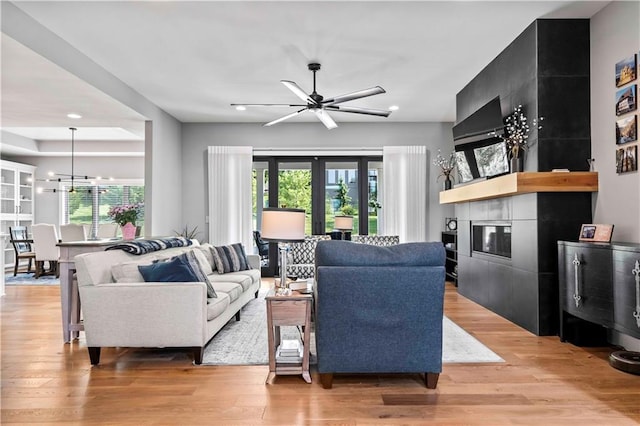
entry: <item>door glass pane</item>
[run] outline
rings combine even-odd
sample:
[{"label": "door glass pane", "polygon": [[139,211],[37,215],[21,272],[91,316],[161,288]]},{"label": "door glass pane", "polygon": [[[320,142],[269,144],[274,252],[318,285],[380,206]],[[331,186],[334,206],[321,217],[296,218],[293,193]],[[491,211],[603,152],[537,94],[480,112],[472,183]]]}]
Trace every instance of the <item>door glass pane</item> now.
[{"label": "door glass pane", "polygon": [[312,211],[311,208],[312,193],[311,184],[312,175],[311,170],[311,162],[299,161],[301,162],[280,162],[278,165],[278,207],[285,208],[296,208],[305,210],[306,214],[305,227],[305,234],[310,236],[312,223],[311,216]]},{"label": "door glass pane", "polygon": [[19,213],[24,214],[29,214],[29,215],[33,213],[32,202],[32,197],[33,177],[32,173],[28,172],[22,172],[21,170],[19,180],[20,178],[19,186],[20,202],[20,206]]},{"label": "door glass pane", "polygon": [[327,233],[334,231],[335,215],[344,215],[353,216],[353,227],[350,234],[357,234],[359,227],[358,202],[358,183],[357,162],[336,162],[326,162],[325,173],[325,229]]},{"label": "door glass pane", "polygon": [[1,169],[1,189],[0,193],[1,203],[1,208],[0,213],[6,213],[11,214],[16,213],[15,192],[15,174],[13,170],[5,169]]},{"label": "door glass pane", "polygon": [[263,208],[268,206],[268,190],[269,186],[268,182],[269,176],[268,169],[269,165],[268,162],[253,162],[252,190],[252,202],[253,224],[254,235],[253,242],[253,248],[252,253],[260,255],[261,263],[262,267],[269,267],[269,250],[268,243],[261,239],[262,219],[262,214]]},{"label": "door glass pane", "polygon": [[370,161],[368,165],[368,231],[369,235],[377,235],[380,227],[379,218],[379,213],[382,206],[381,190],[382,166],[382,161]]}]

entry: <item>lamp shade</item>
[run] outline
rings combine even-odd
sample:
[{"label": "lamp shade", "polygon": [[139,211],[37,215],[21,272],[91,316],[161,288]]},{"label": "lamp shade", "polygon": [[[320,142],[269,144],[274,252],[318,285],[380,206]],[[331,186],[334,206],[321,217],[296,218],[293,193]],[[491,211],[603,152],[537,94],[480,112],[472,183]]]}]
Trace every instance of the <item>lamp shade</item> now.
[{"label": "lamp shade", "polygon": [[305,232],[305,211],[301,209],[279,208],[264,208],[262,214],[262,226],[261,235],[264,240],[289,242],[294,241],[300,241],[304,240]]},{"label": "lamp shade", "polygon": [[353,216],[335,216],[335,223],[334,225],[335,229],[340,230],[352,230],[353,226]]}]

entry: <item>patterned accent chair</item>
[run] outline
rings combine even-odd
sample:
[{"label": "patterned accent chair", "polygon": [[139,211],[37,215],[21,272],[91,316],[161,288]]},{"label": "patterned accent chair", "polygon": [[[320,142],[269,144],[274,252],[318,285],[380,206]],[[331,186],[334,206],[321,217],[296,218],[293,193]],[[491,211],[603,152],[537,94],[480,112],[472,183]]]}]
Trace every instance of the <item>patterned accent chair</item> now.
[{"label": "patterned accent chair", "polygon": [[315,274],[315,251],[318,241],[331,239],[330,235],[312,235],[310,236],[306,236],[304,242],[290,243],[290,251],[288,255],[287,270],[287,276],[291,276],[294,275],[301,279],[313,278]]},{"label": "patterned accent chair", "polygon": [[379,246],[389,246],[396,245],[400,243],[399,236],[373,235],[353,235],[350,240],[355,243]]}]

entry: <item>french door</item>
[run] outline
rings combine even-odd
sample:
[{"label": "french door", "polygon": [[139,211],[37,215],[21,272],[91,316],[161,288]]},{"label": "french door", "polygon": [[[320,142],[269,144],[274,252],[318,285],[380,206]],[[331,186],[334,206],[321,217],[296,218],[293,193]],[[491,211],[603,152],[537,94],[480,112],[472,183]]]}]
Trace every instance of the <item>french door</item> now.
[{"label": "french door", "polygon": [[[323,235],[337,232],[334,228],[335,216],[345,215],[354,216],[352,234],[376,234],[378,227],[377,211],[380,205],[379,180],[381,176],[382,161],[381,157],[254,157],[255,186],[254,197],[255,202],[254,215],[254,227],[259,231],[261,227],[261,211],[263,207],[282,207],[303,209],[306,213],[305,235]],[[275,244],[272,244],[268,259],[277,259]],[[269,262],[265,266],[270,272],[275,272],[275,262]]]}]

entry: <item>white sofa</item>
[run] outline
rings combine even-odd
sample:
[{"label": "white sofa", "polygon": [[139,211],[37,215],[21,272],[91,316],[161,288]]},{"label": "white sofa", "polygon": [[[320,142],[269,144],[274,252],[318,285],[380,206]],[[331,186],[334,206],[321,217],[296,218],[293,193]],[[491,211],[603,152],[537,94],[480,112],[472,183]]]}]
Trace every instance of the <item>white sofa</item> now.
[{"label": "white sofa", "polygon": [[[135,275],[139,264],[150,264],[153,260],[170,258],[189,250],[199,250],[193,246],[172,248],[141,255],[133,255],[120,250],[102,251],[75,256],[75,262],[87,344],[91,363],[95,365],[99,364],[101,347],[184,347],[193,350],[195,364],[201,364],[205,344],[233,317],[240,321],[240,309],[253,298],[257,296],[260,285],[260,262],[258,255],[246,255],[252,269],[243,271],[220,274],[216,271],[207,274],[218,296],[207,300],[207,288],[205,282],[145,282],[139,279],[134,281],[123,276],[123,272]],[[207,258],[206,262],[213,263],[212,259]]]}]

